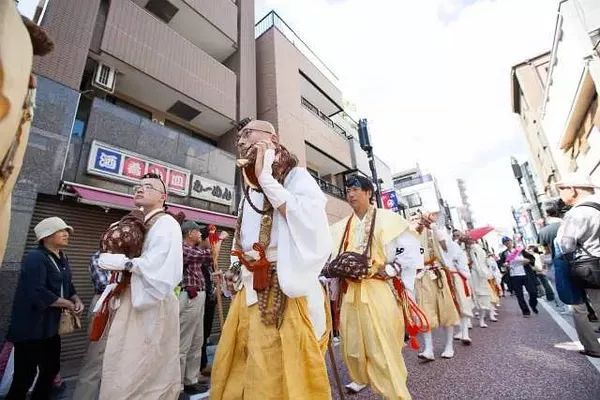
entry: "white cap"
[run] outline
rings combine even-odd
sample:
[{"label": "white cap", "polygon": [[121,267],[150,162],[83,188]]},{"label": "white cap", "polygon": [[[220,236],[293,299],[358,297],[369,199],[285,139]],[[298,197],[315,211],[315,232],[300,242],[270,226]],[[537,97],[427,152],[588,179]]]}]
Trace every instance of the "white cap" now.
[{"label": "white cap", "polygon": [[556,184],[556,187],[567,187],[588,188],[593,189],[599,187],[592,182],[590,177],[586,175],[579,173],[571,173],[566,175],[563,179]]},{"label": "white cap", "polygon": [[43,220],[34,227],[34,231],[36,235],[37,241],[39,241],[47,237],[52,235],[57,232],[63,230],[68,230],[71,234],[75,231],[71,226],[67,225],[61,218],[57,217],[51,217]]}]

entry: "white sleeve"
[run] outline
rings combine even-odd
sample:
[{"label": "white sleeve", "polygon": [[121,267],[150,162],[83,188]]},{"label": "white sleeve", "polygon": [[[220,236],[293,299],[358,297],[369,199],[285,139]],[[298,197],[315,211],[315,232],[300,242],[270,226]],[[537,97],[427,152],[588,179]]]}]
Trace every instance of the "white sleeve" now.
[{"label": "white sleeve", "polygon": [[144,249],[141,256],[132,260],[133,265],[132,270],[131,286],[133,307],[137,309],[144,309],[152,306],[166,298],[182,280],[183,268],[182,235],[178,224],[171,216],[161,216],[147,234]]},{"label": "white sleeve", "polygon": [[405,287],[414,300],[414,288],[417,268],[424,266],[424,257],[421,251],[421,245],[419,239],[409,232],[404,232],[393,240],[385,245],[387,261],[389,263],[397,262],[402,267],[401,278]]}]

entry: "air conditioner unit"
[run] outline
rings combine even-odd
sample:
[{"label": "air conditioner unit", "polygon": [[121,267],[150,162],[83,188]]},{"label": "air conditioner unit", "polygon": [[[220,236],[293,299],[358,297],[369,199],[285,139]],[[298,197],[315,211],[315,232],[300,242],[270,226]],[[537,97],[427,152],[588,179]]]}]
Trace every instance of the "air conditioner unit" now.
[{"label": "air conditioner unit", "polygon": [[113,93],[114,91],[116,79],[116,71],[114,68],[100,62],[97,66],[94,76],[92,86],[96,87],[106,92]]}]

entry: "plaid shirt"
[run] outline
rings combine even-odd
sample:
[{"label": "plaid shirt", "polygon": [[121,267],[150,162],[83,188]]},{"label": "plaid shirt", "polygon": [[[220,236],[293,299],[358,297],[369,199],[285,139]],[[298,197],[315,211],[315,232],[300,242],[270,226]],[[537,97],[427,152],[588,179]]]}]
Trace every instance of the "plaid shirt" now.
[{"label": "plaid shirt", "polygon": [[109,280],[110,272],[106,270],[101,269],[98,263],[100,252],[99,250],[92,255],[89,266],[89,271],[94,288],[96,294],[102,294],[107,285]]},{"label": "plaid shirt", "polygon": [[188,245],[184,243],[183,246],[183,273],[182,288],[193,287],[201,290],[205,290],[205,285],[204,276],[202,272],[202,265],[210,263],[212,260],[210,249],[203,249]]}]

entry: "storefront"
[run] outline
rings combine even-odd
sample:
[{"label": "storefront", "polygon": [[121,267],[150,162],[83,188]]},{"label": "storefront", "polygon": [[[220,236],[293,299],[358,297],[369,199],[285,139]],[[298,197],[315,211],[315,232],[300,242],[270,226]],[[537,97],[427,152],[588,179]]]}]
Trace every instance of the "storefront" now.
[{"label": "storefront", "polygon": [[[195,175],[185,169],[146,159],[142,156],[97,144],[90,154],[87,173],[104,179],[93,179],[99,186],[94,186],[71,182],[64,182],[57,196],[38,195],[28,234],[25,253],[37,246],[32,228],[43,219],[52,216],[59,216],[75,229],[75,233],[66,252],[72,268],[74,285],[86,305],[89,306],[93,293],[89,270],[90,257],[98,248],[101,235],[109,225],[124,216],[133,206],[132,194],[110,190],[100,187],[105,179],[108,187],[113,182],[127,182],[131,184],[137,182],[138,178],[123,176],[129,172],[141,176],[148,171],[159,172],[167,182],[170,198],[189,196],[202,197],[203,201],[220,201],[222,205],[231,200],[232,187],[217,181]],[[168,201],[168,211],[176,214],[183,211],[187,219],[196,221],[202,225],[215,224],[219,230],[225,230],[231,235],[222,245],[219,260],[219,268],[229,267],[231,247],[236,216],[188,206]],[[61,374],[65,376],[76,375],[88,345],[86,324],[83,329],[63,338]],[[218,318],[214,318],[213,333],[217,335],[220,330]],[[98,167],[111,167],[111,171],[107,172]],[[224,299],[225,311],[229,305],[228,299]],[[123,185],[124,190],[129,190],[130,185]]]}]

